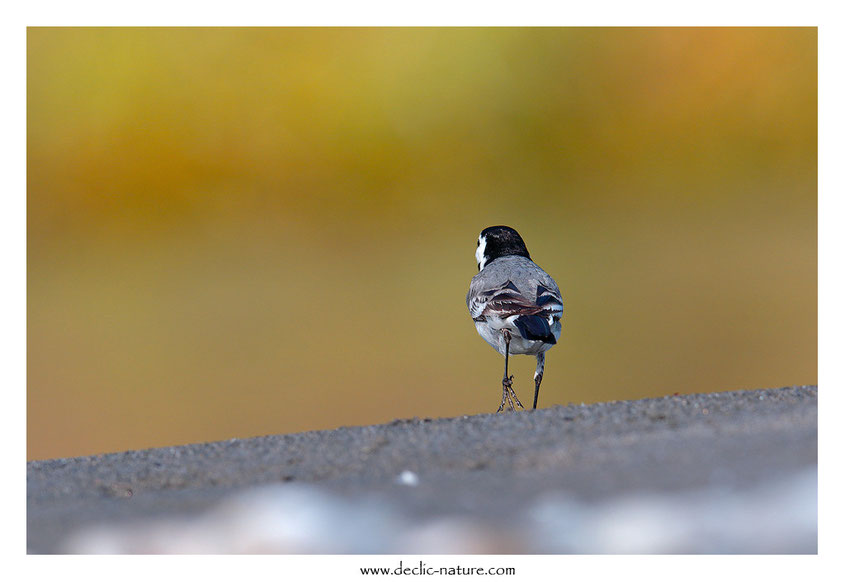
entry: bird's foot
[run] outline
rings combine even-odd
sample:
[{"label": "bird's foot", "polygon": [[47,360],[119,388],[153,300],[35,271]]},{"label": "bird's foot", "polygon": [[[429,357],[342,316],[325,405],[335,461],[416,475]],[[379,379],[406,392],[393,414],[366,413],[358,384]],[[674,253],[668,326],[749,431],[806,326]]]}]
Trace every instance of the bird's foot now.
[{"label": "bird's foot", "polygon": [[514,413],[515,409],[514,402],[519,408],[525,410],[512,388],[513,375],[502,379],[503,394],[500,406],[496,412],[498,413],[504,410],[506,402],[509,406],[509,410]]}]

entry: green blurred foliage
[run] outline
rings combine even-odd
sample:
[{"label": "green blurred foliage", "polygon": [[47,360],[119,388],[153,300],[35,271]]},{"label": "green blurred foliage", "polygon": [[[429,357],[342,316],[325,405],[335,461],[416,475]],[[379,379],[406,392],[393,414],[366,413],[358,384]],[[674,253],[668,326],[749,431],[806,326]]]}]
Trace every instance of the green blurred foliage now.
[{"label": "green blurred foliage", "polygon": [[[477,336],[464,304],[478,231],[491,224],[509,224],[521,231],[535,260],[558,280],[567,306],[562,341],[549,353],[540,406],[702,391],[768,387],[817,382],[817,31],[810,28],[525,29],[35,28],[28,31],[28,457],[44,458],[388,421],[398,417],[450,416],[494,411],[500,397],[501,358]],[[515,388],[525,402],[533,388],[531,358],[515,358]]]}]

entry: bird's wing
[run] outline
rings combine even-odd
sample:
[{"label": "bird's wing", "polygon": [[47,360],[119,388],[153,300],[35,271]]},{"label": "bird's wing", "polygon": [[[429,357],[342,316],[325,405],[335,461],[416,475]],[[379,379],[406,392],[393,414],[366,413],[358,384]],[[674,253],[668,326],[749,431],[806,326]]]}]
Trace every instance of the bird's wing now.
[{"label": "bird's wing", "polygon": [[479,320],[489,316],[496,316],[500,318],[505,318],[516,315],[540,315],[544,317],[560,316],[564,307],[557,287],[551,288],[538,283],[537,288],[536,299],[532,300],[523,293],[512,281],[508,280],[503,284],[491,288],[471,290],[467,301],[471,316],[475,320]]},{"label": "bird's wing", "polygon": [[542,310],[538,314],[552,318],[555,322],[561,318],[563,311],[563,303],[561,294],[556,284],[550,280],[548,286],[541,283],[537,284],[535,304]]}]

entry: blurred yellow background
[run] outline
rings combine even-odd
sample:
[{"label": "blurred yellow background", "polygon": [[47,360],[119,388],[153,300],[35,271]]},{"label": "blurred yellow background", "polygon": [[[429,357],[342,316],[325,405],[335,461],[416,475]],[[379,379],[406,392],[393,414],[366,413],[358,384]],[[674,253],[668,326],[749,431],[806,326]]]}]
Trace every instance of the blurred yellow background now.
[{"label": "blurred yellow background", "polygon": [[[703,29],[537,29],[33,28],[28,31],[28,459],[38,459],[390,421],[395,418],[449,416],[493,412],[501,397],[502,358],[477,335],[463,299],[476,268],[474,253],[478,231],[502,223],[520,230],[534,259],[557,279],[566,305],[562,340],[548,355],[540,406],[817,382],[817,31],[811,28]],[[514,358],[515,390],[524,402],[532,400],[534,358]]]}]

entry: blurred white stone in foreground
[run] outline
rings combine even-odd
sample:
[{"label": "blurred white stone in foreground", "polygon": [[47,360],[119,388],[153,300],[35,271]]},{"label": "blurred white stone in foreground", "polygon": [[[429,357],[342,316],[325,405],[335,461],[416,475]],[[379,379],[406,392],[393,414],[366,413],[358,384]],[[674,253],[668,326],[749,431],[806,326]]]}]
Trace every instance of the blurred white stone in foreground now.
[{"label": "blurred white stone in foreground", "polygon": [[435,553],[440,554],[507,553],[813,553],[817,551],[817,473],[815,467],[783,479],[740,490],[717,487],[688,492],[636,494],[588,504],[559,491],[536,500],[526,514],[505,524],[493,517],[442,516],[425,520],[412,518],[391,502],[373,497],[351,501],[312,485],[292,484],[271,485],[239,492],[199,517],[160,519],[83,529],[66,539],[63,550],[70,553],[177,553],[305,553],[346,554]]},{"label": "blurred white stone in foreground", "polygon": [[419,483],[419,478],[417,474],[409,470],[405,470],[396,477],[396,483],[403,485],[410,486],[417,486]]},{"label": "blurred white stone in foreground", "polygon": [[563,495],[545,496],[532,506],[529,529],[534,538],[535,551],[542,553],[599,553],[626,554],[703,553],[707,554],[744,553],[817,553],[817,472],[814,468],[780,480],[741,490],[713,487],[697,491],[668,494],[639,494],[617,498],[595,505],[579,504]]}]

